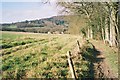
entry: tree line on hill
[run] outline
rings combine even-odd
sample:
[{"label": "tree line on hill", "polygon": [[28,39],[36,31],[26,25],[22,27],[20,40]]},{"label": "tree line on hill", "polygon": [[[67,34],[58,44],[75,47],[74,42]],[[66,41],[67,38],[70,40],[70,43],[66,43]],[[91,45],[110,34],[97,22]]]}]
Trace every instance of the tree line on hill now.
[{"label": "tree line on hill", "polygon": [[27,20],[22,22],[18,22],[9,24],[1,24],[0,29],[0,30],[5,31],[18,31],[27,32],[42,33],[46,33],[51,32],[52,33],[56,31],[61,32],[59,33],[64,32],[68,31],[67,30],[68,24],[63,18],[63,16],[53,16],[55,17],[48,18],[37,20],[33,20],[29,21]]}]

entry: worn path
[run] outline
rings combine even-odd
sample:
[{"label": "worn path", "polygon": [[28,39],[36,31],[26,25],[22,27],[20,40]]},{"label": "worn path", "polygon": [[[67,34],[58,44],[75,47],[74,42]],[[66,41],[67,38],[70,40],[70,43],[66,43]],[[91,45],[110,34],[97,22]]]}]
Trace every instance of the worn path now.
[{"label": "worn path", "polygon": [[[96,50],[100,52],[97,54],[100,54],[96,56],[96,63],[94,63],[94,67],[95,71],[94,69],[96,77],[99,78],[117,78],[117,75],[114,73],[113,73],[112,69],[111,69],[109,64],[108,63],[106,59],[106,56],[103,54],[105,54],[104,49],[102,46],[95,45],[97,44],[93,42],[93,46],[94,45]],[[101,43],[100,42],[100,44],[101,44]],[[104,44],[103,43],[103,45],[104,45]]]}]

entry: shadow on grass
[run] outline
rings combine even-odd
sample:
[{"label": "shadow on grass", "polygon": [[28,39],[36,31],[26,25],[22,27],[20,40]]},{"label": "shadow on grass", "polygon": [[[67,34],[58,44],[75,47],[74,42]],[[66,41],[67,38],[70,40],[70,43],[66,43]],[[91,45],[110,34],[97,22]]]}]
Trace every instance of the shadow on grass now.
[{"label": "shadow on grass", "polygon": [[101,52],[97,50],[93,44],[89,42],[88,41],[82,49],[82,54],[83,60],[84,60],[89,62],[89,66],[87,67],[89,67],[88,76],[84,78],[81,78],[84,80],[86,78],[95,78],[96,77],[95,72],[94,65],[95,67],[94,63],[99,63],[103,61],[105,59],[101,57],[98,58],[97,55],[98,57],[101,53]]}]

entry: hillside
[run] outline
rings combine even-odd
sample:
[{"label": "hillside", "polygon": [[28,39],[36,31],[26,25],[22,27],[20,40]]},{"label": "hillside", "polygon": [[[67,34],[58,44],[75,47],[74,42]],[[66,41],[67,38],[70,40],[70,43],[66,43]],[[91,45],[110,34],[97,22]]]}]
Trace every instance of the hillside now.
[{"label": "hillside", "polygon": [[68,25],[67,21],[64,20],[64,17],[66,16],[52,16],[54,17],[40,19],[36,20],[32,20],[28,21],[28,20],[20,22],[13,23],[9,24],[5,23],[6,24],[0,24],[2,25],[1,28],[2,31],[18,31],[27,32],[42,33],[46,33],[51,32],[52,33],[58,31],[59,33],[64,32],[67,30]]}]

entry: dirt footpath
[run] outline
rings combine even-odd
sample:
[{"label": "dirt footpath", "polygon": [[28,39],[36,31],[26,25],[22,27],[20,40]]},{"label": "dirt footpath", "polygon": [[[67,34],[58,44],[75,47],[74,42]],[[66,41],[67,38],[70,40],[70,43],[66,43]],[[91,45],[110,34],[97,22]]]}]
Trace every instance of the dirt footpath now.
[{"label": "dirt footpath", "polygon": [[97,78],[114,78],[112,79],[117,78],[117,75],[114,74],[113,71],[112,71],[107,63],[106,59],[104,55],[104,50],[103,52],[102,48],[99,48],[101,47],[94,45],[96,44],[93,44],[95,47],[98,52],[99,50],[99,55],[96,56],[96,58],[97,62],[95,64],[94,62],[94,67],[95,71],[94,69],[96,77]]},{"label": "dirt footpath", "polygon": [[113,73],[111,69],[109,67],[106,61],[104,56],[103,57],[102,53],[98,56],[96,57],[99,58],[104,58],[101,62],[95,63],[94,64],[95,74],[97,78],[116,78],[116,77]]}]

